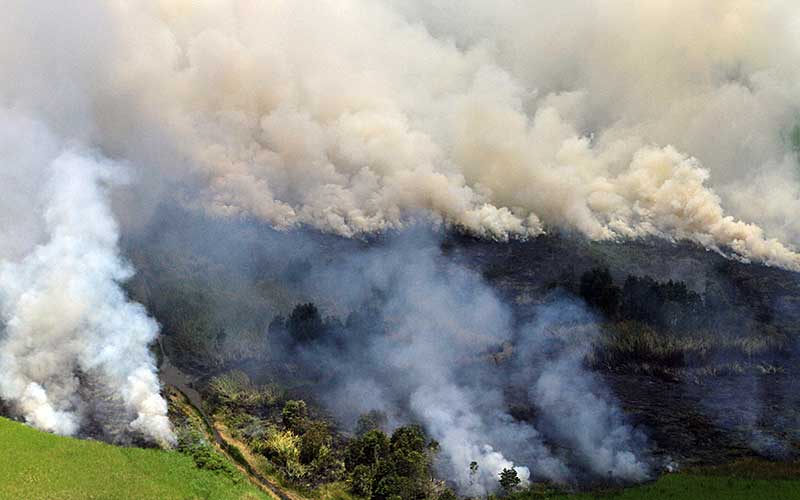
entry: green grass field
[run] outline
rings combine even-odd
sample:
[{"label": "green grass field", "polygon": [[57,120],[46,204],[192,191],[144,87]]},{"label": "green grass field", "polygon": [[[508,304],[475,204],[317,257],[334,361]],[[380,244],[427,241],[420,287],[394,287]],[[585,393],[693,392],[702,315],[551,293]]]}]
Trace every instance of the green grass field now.
[{"label": "green grass field", "polygon": [[541,499],[562,500],[729,500],[800,500],[800,463],[778,463],[759,460],[745,460],[731,465],[690,469],[684,472],[666,475],[654,482],[647,484],[614,491],[574,494],[568,494],[540,491],[518,493],[511,496],[509,500],[537,500]]},{"label": "green grass field", "polygon": [[18,423],[0,417],[0,499],[50,500],[93,499],[180,499],[260,500],[267,498],[242,476],[234,480],[220,474],[196,468],[192,459],[176,452],[146,449],[116,447],[97,442],[72,439],[40,432]]}]

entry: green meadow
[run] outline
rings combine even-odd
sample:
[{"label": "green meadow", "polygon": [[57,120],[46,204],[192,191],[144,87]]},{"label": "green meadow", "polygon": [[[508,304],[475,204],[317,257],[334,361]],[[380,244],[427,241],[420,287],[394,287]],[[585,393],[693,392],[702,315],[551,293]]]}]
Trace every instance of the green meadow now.
[{"label": "green meadow", "polygon": [[93,499],[182,499],[260,500],[267,498],[243,476],[233,478],[210,471],[198,469],[190,457],[174,452],[151,449],[117,447],[98,442],[73,439],[40,432],[19,423],[0,418],[0,491],[0,499],[50,500]]}]

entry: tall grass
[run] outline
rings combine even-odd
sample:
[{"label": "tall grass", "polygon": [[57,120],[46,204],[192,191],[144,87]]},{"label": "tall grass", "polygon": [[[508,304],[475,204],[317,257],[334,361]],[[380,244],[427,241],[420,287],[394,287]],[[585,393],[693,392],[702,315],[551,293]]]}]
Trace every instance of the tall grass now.
[{"label": "tall grass", "polygon": [[605,325],[586,360],[592,368],[621,372],[647,372],[654,371],[673,372],[682,369],[691,369],[709,374],[736,373],[754,370],[766,373],[780,371],[778,363],[788,352],[791,342],[786,335],[767,330],[743,335],[730,331],[690,331],[679,333],[660,332],[648,325],[637,322],[628,321]]}]

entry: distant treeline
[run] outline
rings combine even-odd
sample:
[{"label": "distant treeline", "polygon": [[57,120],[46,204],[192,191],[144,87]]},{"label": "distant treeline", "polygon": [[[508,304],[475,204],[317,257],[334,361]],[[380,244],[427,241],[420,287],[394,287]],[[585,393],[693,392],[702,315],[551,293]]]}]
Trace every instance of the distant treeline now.
[{"label": "distant treeline", "polygon": [[577,278],[569,272],[549,285],[549,289],[561,289],[580,297],[594,310],[607,320],[616,322],[625,321],[639,322],[661,330],[678,331],[705,329],[736,325],[740,329],[751,330],[754,325],[770,325],[773,321],[773,313],[766,299],[758,291],[741,284],[726,289],[714,282],[708,281],[702,293],[692,290],[682,281],[658,281],[650,276],[628,275],[621,284],[617,284],[608,268],[597,267],[586,271]]}]

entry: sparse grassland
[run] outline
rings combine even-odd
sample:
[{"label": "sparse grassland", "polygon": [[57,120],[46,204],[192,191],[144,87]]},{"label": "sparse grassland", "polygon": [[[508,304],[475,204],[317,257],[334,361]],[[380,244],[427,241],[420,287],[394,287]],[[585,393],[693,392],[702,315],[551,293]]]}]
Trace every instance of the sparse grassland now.
[{"label": "sparse grassland", "polygon": [[98,442],[73,439],[47,434],[9,420],[0,418],[0,490],[0,499],[57,499],[61,500],[82,499],[183,499],[258,500],[267,498],[242,476],[233,478],[196,467],[191,457],[175,452],[147,449],[117,447]]}]

